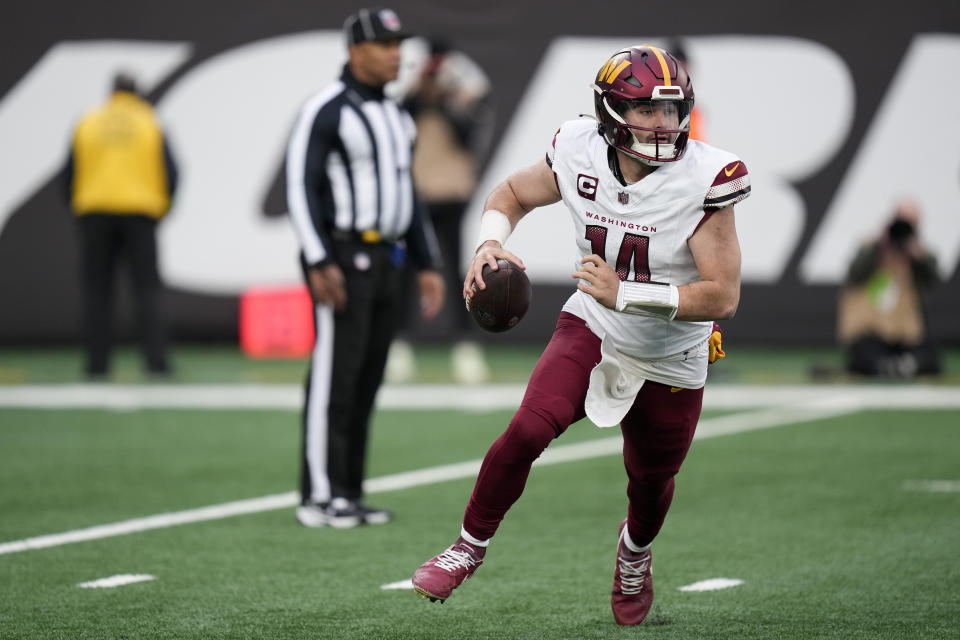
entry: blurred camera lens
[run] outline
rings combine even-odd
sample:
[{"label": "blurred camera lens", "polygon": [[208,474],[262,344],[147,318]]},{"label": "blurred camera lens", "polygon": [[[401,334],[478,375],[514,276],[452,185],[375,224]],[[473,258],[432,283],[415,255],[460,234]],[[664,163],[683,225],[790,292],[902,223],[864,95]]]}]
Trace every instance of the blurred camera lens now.
[{"label": "blurred camera lens", "polygon": [[894,243],[901,244],[905,243],[914,233],[914,227],[909,221],[901,219],[896,219],[891,224],[889,228],[889,236]]}]

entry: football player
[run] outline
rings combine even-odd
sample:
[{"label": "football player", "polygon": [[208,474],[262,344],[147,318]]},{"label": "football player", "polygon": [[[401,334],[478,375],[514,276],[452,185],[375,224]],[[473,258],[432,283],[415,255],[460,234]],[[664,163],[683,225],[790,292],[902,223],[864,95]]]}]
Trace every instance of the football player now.
[{"label": "football player", "polygon": [[562,123],[542,160],[510,176],[489,195],[482,215],[476,253],[465,278],[463,296],[470,298],[474,284],[483,290],[482,268],[502,258],[524,264],[503,246],[516,224],[532,209],[562,200],[574,222],[581,260],[574,274],[576,290],[563,306],[552,338],[532,373],[522,404],[506,430],[487,452],[455,543],[417,569],[411,582],[422,597],[442,601],[477,570],[503,517],[522,492],[532,464],[552,440],[585,415],[601,428],[620,424],[627,481],[628,513],[619,528],[612,596],[613,617],[622,626],[642,623],[652,605],[651,546],[663,523],[674,493],[674,478],[690,446],[699,417],[708,363],[722,355],[714,321],[734,316],[740,296],[740,251],[734,223],[734,205],[750,194],[750,178],[742,160],[730,153],[688,138],[694,95],[691,79],[673,55],[654,46],[642,45],[619,50],[601,67],[594,82],[595,118]]}]

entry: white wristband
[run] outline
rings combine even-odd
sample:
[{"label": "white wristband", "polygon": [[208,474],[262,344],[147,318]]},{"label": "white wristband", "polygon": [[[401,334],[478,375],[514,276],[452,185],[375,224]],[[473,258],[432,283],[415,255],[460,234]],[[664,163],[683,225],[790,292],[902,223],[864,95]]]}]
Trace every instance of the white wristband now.
[{"label": "white wristband", "polygon": [[678,286],[670,285],[621,281],[619,285],[616,306],[617,311],[669,320],[673,320],[677,312],[679,300]]},{"label": "white wristband", "polygon": [[475,253],[483,243],[489,240],[493,240],[498,241],[502,248],[512,231],[512,226],[508,217],[503,213],[495,209],[491,209],[484,212],[481,217],[480,229],[475,246]]}]

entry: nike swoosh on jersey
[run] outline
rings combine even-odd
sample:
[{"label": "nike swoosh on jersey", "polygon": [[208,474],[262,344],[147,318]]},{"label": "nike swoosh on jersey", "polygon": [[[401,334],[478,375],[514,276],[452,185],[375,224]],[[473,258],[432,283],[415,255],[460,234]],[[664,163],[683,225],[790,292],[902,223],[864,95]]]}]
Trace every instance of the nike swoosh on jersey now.
[{"label": "nike swoosh on jersey", "polygon": [[733,167],[728,170],[725,167],[724,172],[727,177],[730,177],[735,172],[738,167],[740,163],[738,161]]}]

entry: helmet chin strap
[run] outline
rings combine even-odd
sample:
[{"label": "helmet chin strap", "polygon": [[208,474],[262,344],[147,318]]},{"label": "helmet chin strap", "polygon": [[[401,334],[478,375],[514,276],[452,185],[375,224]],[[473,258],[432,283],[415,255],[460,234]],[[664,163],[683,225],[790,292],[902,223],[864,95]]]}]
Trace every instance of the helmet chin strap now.
[{"label": "helmet chin strap", "polygon": [[[633,151],[646,157],[640,157],[637,159],[649,166],[661,166],[670,160],[674,159],[677,154],[677,149],[674,143],[664,144],[659,145],[647,143],[640,143],[634,134],[632,134],[633,142],[630,147]],[[690,121],[689,115],[679,124],[678,129],[686,129]],[[660,161],[656,158],[665,158],[665,161]],[[657,153],[662,150],[666,153]]]},{"label": "helmet chin strap", "polygon": [[[660,166],[673,159],[676,155],[677,151],[674,144],[670,143],[661,144],[661,145],[638,142],[635,136],[632,137],[634,141],[629,148],[641,156],[636,158],[641,162],[650,166]],[[657,158],[665,158],[664,162],[655,159]]]}]

